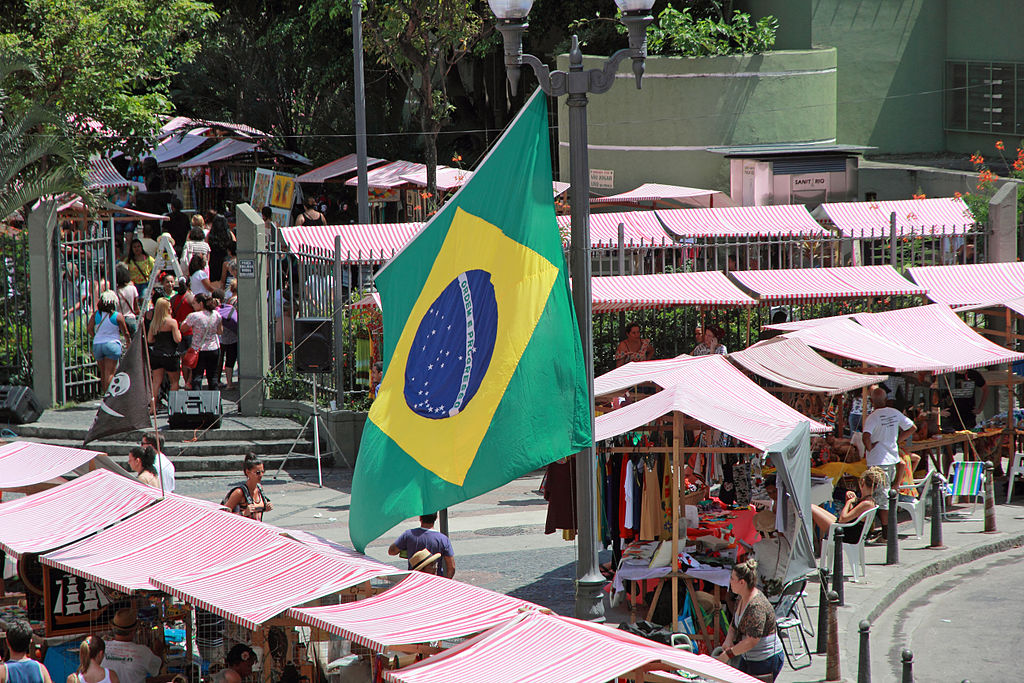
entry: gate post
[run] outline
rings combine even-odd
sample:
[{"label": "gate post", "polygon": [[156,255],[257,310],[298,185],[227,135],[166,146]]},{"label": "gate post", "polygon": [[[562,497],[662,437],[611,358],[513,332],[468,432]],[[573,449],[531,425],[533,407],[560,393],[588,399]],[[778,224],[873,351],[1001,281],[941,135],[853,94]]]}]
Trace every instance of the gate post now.
[{"label": "gate post", "polygon": [[55,256],[56,202],[48,199],[29,214],[26,227],[28,231],[31,299],[32,360],[33,391],[40,403],[47,409],[58,402],[58,382],[57,373],[63,371],[61,365],[62,349],[58,348],[58,326],[62,324],[60,307],[57,296],[57,288],[61,274],[56,272]]},{"label": "gate post", "polygon": [[269,350],[267,269],[260,259],[266,255],[266,239],[262,217],[247,203],[236,205],[236,224],[238,271],[238,308],[239,342],[238,357],[240,398],[238,408],[242,416],[259,416],[263,410],[265,395],[264,379],[269,371]]}]

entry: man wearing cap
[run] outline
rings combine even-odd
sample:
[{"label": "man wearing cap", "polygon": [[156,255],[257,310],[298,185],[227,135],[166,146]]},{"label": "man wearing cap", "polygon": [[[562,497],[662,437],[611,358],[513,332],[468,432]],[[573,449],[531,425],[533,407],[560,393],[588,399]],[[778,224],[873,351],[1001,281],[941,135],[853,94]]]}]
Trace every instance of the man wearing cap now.
[{"label": "man wearing cap", "polygon": [[111,623],[114,639],[108,641],[102,666],[116,672],[121,683],[144,683],[148,676],[154,676],[160,673],[162,665],[162,659],[146,646],[133,641],[138,625],[136,613],[130,609],[122,609],[117,611]]},{"label": "man wearing cap", "polygon": [[[388,553],[393,556],[405,552],[409,560],[409,569],[432,572],[450,579],[454,577],[455,571],[454,553],[449,538],[443,534],[433,530],[437,517],[437,512],[420,516],[421,527],[404,531],[389,548]],[[437,561],[443,558],[443,562]]]}]

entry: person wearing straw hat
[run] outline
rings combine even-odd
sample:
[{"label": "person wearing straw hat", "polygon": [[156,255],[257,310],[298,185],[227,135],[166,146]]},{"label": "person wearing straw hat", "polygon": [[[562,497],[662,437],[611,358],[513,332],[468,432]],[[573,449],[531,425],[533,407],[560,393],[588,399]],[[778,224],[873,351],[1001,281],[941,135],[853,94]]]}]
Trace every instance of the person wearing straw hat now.
[{"label": "person wearing straw hat", "polygon": [[410,529],[402,533],[396,541],[389,547],[388,554],[394,556],[404,552],[409,559],[409,569],[414,570],[413,560],[421,550],[428,550],[428,557],[436,554],[443,558],[444,562],[438,562],[438,557],[430,561],[433,573],[453,579],[455,572],[454,552],[449,538],[443,534],[433,530],[437,517],[437,512],[420,516],[421,524],[419,528]]},{"label": "person wearing straw hat", "polygon": [[420,571],[426,573],[436,573],[436,561],[442,557],[441,553],[432,553],[429,549],[423,548],[412,555],[409,559],[409,566],[412,571]]},{"label": "person wearing straw hat", "polygon": [[115,638],[106,642],[106,650],[102,666],[116,673],[120,683],[145,683],[146,678],[160,673],[162,666],[162,659],[145,645],[133,641],[137,631],[138,621],[136,612],[131,609],[119,609],[110,623]]}]

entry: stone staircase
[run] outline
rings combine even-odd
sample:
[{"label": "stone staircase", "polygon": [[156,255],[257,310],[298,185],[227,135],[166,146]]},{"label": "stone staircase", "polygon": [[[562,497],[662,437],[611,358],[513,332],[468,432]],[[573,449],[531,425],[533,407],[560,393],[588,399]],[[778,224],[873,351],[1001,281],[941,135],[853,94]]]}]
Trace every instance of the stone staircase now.
[{"label": "stone staircase", "polygon": [[[297,441],[295,452],[305,454],[313,453],[311,429],[304,432],[302,424],[291,419],[280,417],[245,417],[238,414],[236,403],[224,399],[221,427],[207,430],[168,429],[166,412],[157,415],[157,426],[165,441],[164,451],[171,459],[179,474],[239,472],[244,455],[251,451],[260,456],[268,470],[274,470]],[[15,433],[14,438],[5,432],[4,440],[18,440],[40,442],[80,448],[98,408],[98,400],[56,409],[46,410],[37,422],[21,425],[0,423],[0,428]],[[89,443],[88,448],[106,453],[125,465],[129,449],[140,443],[143,431],[131,431]],[[289,459],[288,469],[315,467],[315,460],[311,458]],[[331,465],[331,456],[325,456],[322,461],[325,466]]]}]

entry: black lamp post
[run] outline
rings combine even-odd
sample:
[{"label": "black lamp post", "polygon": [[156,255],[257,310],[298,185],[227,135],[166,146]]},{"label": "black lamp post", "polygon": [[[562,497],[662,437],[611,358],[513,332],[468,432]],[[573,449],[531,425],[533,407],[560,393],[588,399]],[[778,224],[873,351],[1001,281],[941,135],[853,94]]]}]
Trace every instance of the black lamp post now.
[{"label": "black lamp post", "polygon": [[[592,307],[589,214],[589,170],[586,109],[589,93],[601,94],[612,87],[619,64],[628,57],[632,59],[637,89],[641,86],[646,56],[646,27],[654,18],[649,14],[655,0],[614,0],[622,13],[620,21],[628,28],[629,47],[618,51],[605,61],[601,69],[585,70],[577,36],[572,37],[568,71],[552,71],[536,57],[522,52],[522,35],[529,26],[525,23],[534,0],[488,0],[504,39],[505,64],[512,94],[516,94],[521,67],[525,63],[532,68],[543,91],[552,98],[567,95],[569,134],[571,201],[571,230],[570,267],[573,284],[573,302],[580,329],[589,394],[593,395]],[[592,444],[577,455],[577,516],[579,525],[577,571],[576,616],[581,619],[604,620],[603,589],[604,581],[598,566],[598,519],[596,515],[596,458]],[[593,424],[593,406],[591,402],[591,424]]]}]

